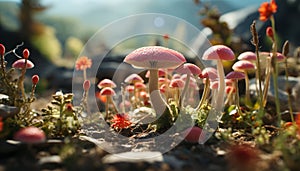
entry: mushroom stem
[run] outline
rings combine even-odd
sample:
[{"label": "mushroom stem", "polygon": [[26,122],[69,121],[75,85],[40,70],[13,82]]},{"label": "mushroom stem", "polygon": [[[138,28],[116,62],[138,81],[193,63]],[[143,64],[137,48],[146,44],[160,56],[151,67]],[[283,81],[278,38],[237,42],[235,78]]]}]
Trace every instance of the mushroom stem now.
[{"label": "mushroom stem", "polygon": [[105,119],[104,117],[105,121],[108,120],[109,110],[109,105],[108,96],[106,96],[105,109]]},{"label": "mushroom stem", "polygon": [[245,75],[245,91],[246,89],[245,96],[245,102],[246,106],[252,106],[252,104],[250,98],[249,82],[249,79],[247,71],[246,70],[244,71]]},{"label": "mushroom stem", "polygon": [[268,57],[267,56],[267,60],[266,73],[265,82],[263,92],[263,99],[262,104],[264,108],[265,106],[267,101],[267,97],[268,93],[269,85],[271,73],[271,59]]},{"label": "mushroom stem", "polygon": [[206,78],[205,83],[205,84],[202,96],[200,101],[197,107],[196,106],[196,110],[200,110],[200,109],[204,102],[207,97],[209,90],[209,86],[210,82],[209,78]]},{"label": "mushroom stem", "polygon": [[20,91],[23,99],[25,100],[26,96],[25,98],[24,82],[26,70],[27,63],[27,59],[25,59],[25,61],[24,68],[22,68],[20,78],[19,76],[18,83],[18,88]]},{"label": "mushroom stem", "polygon": [[239,98],[239,94],[238,83],[238,79],[235,79],[234,84],[236,91],[236,95],[235,93],[236,97],[235,95],[236,99],[235,97],[236,102],[236,106],[238,113],[238,114],[242,114],[240,107]]},{"label": "mushroom stem", "polygon": [[150,100],[154,109],[157,115],[158,114],[162,114],[165,110],[166,107],[168,107],[168,105],[165,100],[161,97],[160,92],[158,88],[158,69],[149,69],[150,73],[149,80],[149,88]]},{"label": "mushroom stem", "polygon": [[225,79],[223,65],[221,60],[217,60],[217,69],[219,78],[218,91],[218,92],[215,103],[216,105],[215,107],[216,111],[222,111],[223,109],[224,102],[225,88]]},{"label": "mushroom stem", "polygon": [[117,109],[116,105],[112,98],[112,96],[108,96],[108,100],[109,102],[112,106],[113,113],[117,114],[118,113],[119,113]]},{"label": "mushroom stem", "polygon": [[182,108],[183,106],[183,102],[181,101],[184,101],[186,96],[186,93],[189,87],[189,85],[191,74],[188,73],[186,79],[185,84],[180,97],[179,98],[179,107]]}]

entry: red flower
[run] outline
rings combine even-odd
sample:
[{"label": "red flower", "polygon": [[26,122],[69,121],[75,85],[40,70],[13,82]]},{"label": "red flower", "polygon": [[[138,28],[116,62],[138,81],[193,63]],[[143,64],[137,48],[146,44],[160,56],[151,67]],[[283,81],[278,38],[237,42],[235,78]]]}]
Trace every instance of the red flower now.
[{"label": "red flower", "polygon": [[91,68],[92,62],[92,60],[85,56],[81,57],[76,61],[76,62],[75,66],[76,70],[84,70],[88,68]]},{"label": "red flower", "polygon": [[260,14],[260,18],[258,18],[262,21],[264,21],[268,20],[271,16],[272,15],[275,13],[276,13],[277,9],[277,5],[275,1],[276,0],[271,0],[271,2],[270,3],[266,2],[262,3],[258,10],[258,11]]},{"label": "red flower", "polygon": [[132,124],[129,120],[129,118],[127,114],[125,114],[121,113],[123,114],[118,114],[114,115],[113,119],[111,121],[113,124],[110,126],[117,129],[122,129],[127,128]]}]

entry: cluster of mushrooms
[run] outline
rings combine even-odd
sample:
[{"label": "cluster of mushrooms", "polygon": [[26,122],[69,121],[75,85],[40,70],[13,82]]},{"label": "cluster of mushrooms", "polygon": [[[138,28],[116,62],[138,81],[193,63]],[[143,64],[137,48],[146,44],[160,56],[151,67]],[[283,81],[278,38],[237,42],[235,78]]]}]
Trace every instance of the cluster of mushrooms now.
[{"label": "cluster of mushrooms", "polygon": [[[136,49],[125,57],[124,62],[131,64],[134,68],[138,68],[148,70],[144,78],[148,78],[147,84],[139,74],[130,74],[123,82],[127,85],[123,90],[123,97],[118,108],[112,98],[116,94],[113,89],[117,86],[112,80],[106,79],[99,82],[98,86],[101,90],[99,95],[103,96],[107,96],[106,105],[106,114],[105,119],[109,119],[109,110],[113,114],[120,113],[117,108],[122,109],[122,113],[144,106],[148,107],[152,107],[157,115],[161,115],[165,110],[170,108],[170,101],[174,102],[179,110],[180,110],[188,105],[194,108],[197,112],[203,104],[208,103],[218,111],[222,111],[224,106],[235,104],[239,110],[238,80],[245,79],[246,86],[245,90],[245,104],[247,105],[251,103],[249,92],[249,83],[248,72],[254,72],[257,68],[255,64],[256,58],[256,54],[252,52],[245,52],[240,54],[232,67],[233,71],[230,72],[225,76],[223,65],[222,61],[227,60],[231,61],[236,59],[234,52],[229,47],[222,45],[214,45],[206,50],[203,54],[202,60],[216,60],[216,68],[210,67],[200,68],[196,65],[191,63],[187,63],[185,57],[180,53],[174,50],[165,47],[157,46],[147,46]],[[271,71],[266,68],[266,76],[267,78]],[[267,93],[268,84],[264,88],[264,93]],[[265,58],[270,62],[270,55]],[[280,62],[282,55],[277,55]],[[204,88],[199,92],[199,86]],[[265,84],[269,82],[266,79]],[[202,98],[197,99],[198,96]]]}]

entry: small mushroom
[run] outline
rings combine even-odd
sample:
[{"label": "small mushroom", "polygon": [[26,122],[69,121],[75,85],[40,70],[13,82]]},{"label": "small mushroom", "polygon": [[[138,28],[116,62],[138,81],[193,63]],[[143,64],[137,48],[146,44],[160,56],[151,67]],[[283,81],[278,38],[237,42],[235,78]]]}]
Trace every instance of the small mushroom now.
[{"label": "small mushroom", "polygon": [[116,95],[115,94],[115,92],[112,88],[108,87],[103,88],[100,92],[101,97],[102,96],[106,96],[105,111],[106,115],[105,113],[105,120],[108,120],[109,118],[109,105],[111,104],[113,107],[114,113],[118,113],[116,106],[114,103],[113,98],[112,100],[112,96]]},{"label": "small mushroom", "polygon": [[171,81],[169,85],[169,87],[174,89],[174,101],[175,101],[178,106],[179,104],[180,96],[181,88],[182,90],[185,85],[185,82],[181,79],[174,79],[172,80]]},{"label": "small mushroom", "polygon": [[201,70],[197,65],[190,63],[186,63],[182,65],[178,67],[178,68],[174,71],[179,73],[182,74],[187,74],[186,81],[185,80],[185,85],[182,91],[182,95],[180,97],[179,102],[179,106],[181,109],[182,105],[182,101],[185,100],[187,89],[188,91],[190,79],[191,75],[195,76],[199,76],[197,75],[201,74]]},{"label": "small mushroom", "polygon": [[245,74],[241,72],[236,71],[232,71],[230,72],[226,75],[226,79],[230,79],[234,81],[235,82],[234,84],[234,88],[236,92],[236,106],[239,114],[241,113],[240,109],[239,98],[238,83],[238,80],[243,79],[245,78]]},{"label": "small mushroom", "polygon": [[234,60],[235,58],[235,56],[233,52],[229,47],[222,45],[214,45],[206,50],[203,55],[202,59],[207,60],[216,60],[217,62],[217,68],[219,80],[218,95],[216,101],[217,99],[216,106],[216,111],[222,111],[223,109],[224,102],[225,86],[224,70],[223,67],[222,60]]},{"label": "small mushroom", "polygon": [[21,93],[22,93],[22,96],[25,100],[25,95],[24,84],[25,74],[27,69],[30,69],[34,67],[34,65],[31,61],[27,59],[28,57],[27,55],[27,58],[21,59],[18,60],[13,63],[12,66],[14,68],[19,69],[21,70],[21,74],[18,80],[18,88]]},{"label": "small mushroom", "polygon": [[103,87],[108,87],[115,88],[116,86],[116,85],[112,80],[108,79],[104,79],[98,83],[97,87],[100,89],[105,88]]},{"label": "small mushroom", "polygon": [[245,75],[245,104],[248,106],[252,106],[250,98],[249,83],[248,71],[254,70],[256,68],[254,64],[248,61],[240,60],[242,61],[237,61],[237,62],[233,64],[232,69],[235,71],[243,72]]},{"label": "small mushroom", "polygon": [[218,79],[218,77],[217,70],[215,68],[209,67],[207,67],[203,69],[201,74],[199,74],[199,77],[204,80],[205,83],[204,88],[201,99],[200,99],[199,103],[196,108],[196,110],[200,110],[200,109],[207,97],[209,93],[210,89],[209,90],[210,86],[210,82],[213,82]]}]

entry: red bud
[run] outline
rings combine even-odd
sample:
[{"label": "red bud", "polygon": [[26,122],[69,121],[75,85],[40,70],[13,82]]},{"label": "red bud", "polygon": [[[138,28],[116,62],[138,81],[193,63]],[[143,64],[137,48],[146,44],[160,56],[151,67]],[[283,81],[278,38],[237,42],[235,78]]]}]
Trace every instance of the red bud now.
[{"label": "red bud", "polygon": [[90,87],[90,81],[89,80],[85,80],[83,84],[83,87],[84,91],[88,91]]},{"label": "red bud", "polygon": [[25,59],[29,59],[28,58],[30,54],[30,53],[28,49],[24,49],[23,52],[23,56]]},{"label": "red bud", "polygon": [[0,44],[0,55],[3,56],[5,52],[5,46],[2,44]]},{"label": "red bud", "polygon": [[37,75],[33,75],[32,78],[32,84],[36,85],[39,81],[39,76]]},{"label": "red bud", "polygon": [[267,27],[266,31],[266,35],[269,37],[273,40],[274,40],[274,35],[273,28],[271,27]]}]

